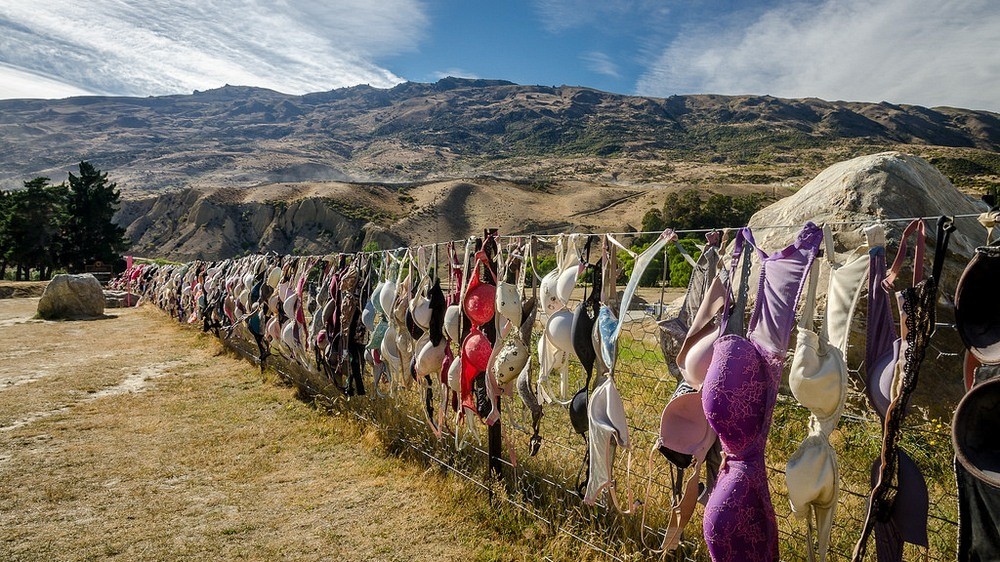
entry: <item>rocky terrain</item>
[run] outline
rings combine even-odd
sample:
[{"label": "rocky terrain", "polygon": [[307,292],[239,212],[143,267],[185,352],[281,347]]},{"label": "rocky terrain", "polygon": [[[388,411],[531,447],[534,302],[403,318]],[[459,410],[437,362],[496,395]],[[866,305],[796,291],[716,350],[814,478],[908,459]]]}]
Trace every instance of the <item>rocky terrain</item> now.
[{"label": "rocky terrain", "polygon": [[231,86],[192,94],[142,98],[81,97],[58,100],[0,100],[0,188],[19,187],[22,180],[45,174],[57,182],[82,158],[111,173],[127,194],[190,187],[243,187],[277,182],[330,181],[392,182],[475,177],[482,174],[506,178],[578,179],[623,185],[678,182],[747,184],[804,183],[823,167],[846,158],[896,147],[942,161],[943,165],[974,183],[1000,180],[1000,116],[994,113],[953,108],[747,96],[694,95],[653,98],[620,95],[579,87],[524,86],[502,81],[447,78],[433,84],[405,83],[388,90],[360,86],[298,96],[257,88]]},{"label": "rocky terrain", "polygon": [[[461,239],[490,226],[507,233],[538,233],[567,231],[576,228],[605,232],[638,230],[644,212],[662,205],[665,194],[682,186],[624,186],[575,181],[545,182],[514,181],[483,177],[468,180],[427,181],[404,184],[313,182],[270,184],[249,188],[190,188],[125,200],[116,220],[126,228],[135,255],[179,260],[216,259],[260,251],[274,251],[284,254],[313,254],[340,251],[357,251],[373,243],[383,248]],[[713,186],[709,190],[725,194],[760,192],[770,197],[783,197],[793,192],[790,188],[741,186],[735,187]]]}]

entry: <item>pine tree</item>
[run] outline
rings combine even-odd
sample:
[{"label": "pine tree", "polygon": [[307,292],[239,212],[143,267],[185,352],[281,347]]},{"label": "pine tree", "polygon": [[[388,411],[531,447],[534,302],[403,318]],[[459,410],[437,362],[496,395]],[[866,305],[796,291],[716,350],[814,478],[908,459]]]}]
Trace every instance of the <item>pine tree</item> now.
[{"label": "pine tree", "polygon": [[127,246],[124,229],[111,221],[120,204],[120,193],[115,182],[108,182],[107,173],[103,173],[88,162],[84,161],[79,164],[79,177],[70,172],[68,177],[69,191],[62,263],[66,264],[72,271],[83,271],[86,265],[99,261],[109,264],[116,263]]}]

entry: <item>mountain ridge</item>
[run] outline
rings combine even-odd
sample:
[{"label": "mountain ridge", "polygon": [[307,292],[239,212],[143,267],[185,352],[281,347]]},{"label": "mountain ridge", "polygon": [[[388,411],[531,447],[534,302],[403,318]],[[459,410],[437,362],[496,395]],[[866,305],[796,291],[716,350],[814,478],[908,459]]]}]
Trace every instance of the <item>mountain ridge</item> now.
[{"label": "mountain ridge", "polygon": [[636,183],[685,181],[679,163],[689,162],[733,168],[763,166],[785,170],[776,177],[804,176],[844,156],[902,147],[996,153],[1000,148],[1000,113],[957,108],[762,96],[682,95],[660,98],[616,94],[578,86],[519,85],[505,80],[445,78],[433,83],[406,82],[385,90],[365,85],[300,95],[244,86],[228,86],[189,94],[139,98],[90,96],[50,100],[0,100],[0,188],[18,187],[24,179],[45,174],[59,182],[77,161],[86,159],[111,174],[128,193],[187,187],[241,187],[289,181],[415,181],[486,174],[515,178],[575,177]]}]

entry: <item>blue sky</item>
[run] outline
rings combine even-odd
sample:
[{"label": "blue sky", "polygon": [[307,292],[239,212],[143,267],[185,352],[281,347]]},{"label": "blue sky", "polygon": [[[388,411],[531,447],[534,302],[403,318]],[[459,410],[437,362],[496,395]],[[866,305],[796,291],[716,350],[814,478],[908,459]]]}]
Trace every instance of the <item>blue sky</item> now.
[{"label": "blue sky", "polygon": [[994,0],[492,0],[88,0],[6,0],[0,4],[0,97],[61,97],[80,94],[145,95],[183,93],[230,84],[263,86],[292,94],[366,83],[385,88],[406,80],[426,82],[448,75],[504,79],[524,84],[581,85],[621,93],[660,96],[688,93],[752,94],[964,107],[1000,111],[1000,5]]}]

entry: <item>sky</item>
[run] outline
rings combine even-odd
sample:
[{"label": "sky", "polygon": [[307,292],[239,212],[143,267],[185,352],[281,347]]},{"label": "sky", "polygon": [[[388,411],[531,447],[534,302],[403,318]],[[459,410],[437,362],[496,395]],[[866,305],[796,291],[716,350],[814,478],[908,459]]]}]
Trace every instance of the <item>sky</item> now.
[{"label": "sky", "polygon": [[586,86],[619,93],[662,97],[686,93],[749,94],[962,107],[1000,111],[1000,2],[992,0],[161,0],[3,0],[0,4],[0,98],[54,98],[88,94],[141,96],[186,93],[232,84],[258,86],[296,94],[363,84],[386,88],[405,81],[432,82],[446,76],[504,79],[523,84]]}]

